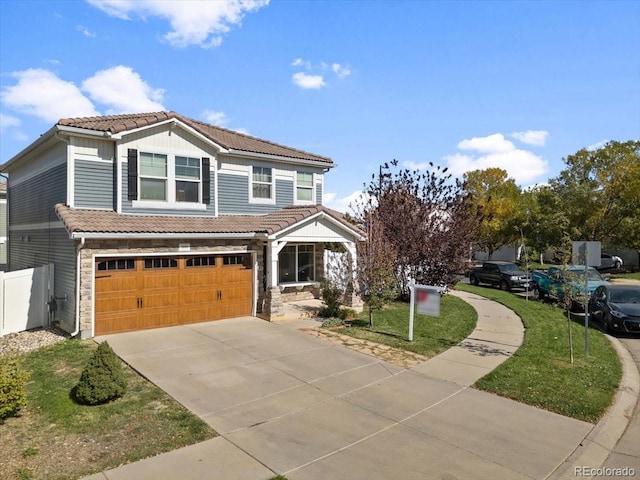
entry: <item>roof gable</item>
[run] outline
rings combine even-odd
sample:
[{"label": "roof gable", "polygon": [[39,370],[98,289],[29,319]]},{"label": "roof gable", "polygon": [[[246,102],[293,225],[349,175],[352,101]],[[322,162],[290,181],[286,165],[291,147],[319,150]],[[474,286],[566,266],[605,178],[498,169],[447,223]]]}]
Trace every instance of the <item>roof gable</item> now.
[{"label": "roof gable", "polygon": [[232,153],[240,153],[245,152],[318,162],[325,164],[329,167],[333,166],[333,161],[329,158],[269,141],[195,120],[181,115],[175,112],[155,112],[147,113],[92,117],[68,118],[59,120],[57,126],[70,127],[112,134],[112,135],[125,133],[129,131],[151,126],[170,120],[178,121],[191,128],[216,144],[221,146]]}]

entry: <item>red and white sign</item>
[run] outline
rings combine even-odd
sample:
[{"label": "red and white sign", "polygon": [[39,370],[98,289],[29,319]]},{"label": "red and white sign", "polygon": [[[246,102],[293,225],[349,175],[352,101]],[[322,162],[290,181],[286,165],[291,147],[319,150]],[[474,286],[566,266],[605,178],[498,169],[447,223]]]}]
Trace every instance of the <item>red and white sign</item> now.
[{"label": "red and white sign", "polygon": [[415,290],[417,309],[418,313],[427,315],[436,316],[440,316],[440,294],[436,288],[418,285],[413,286]]}]

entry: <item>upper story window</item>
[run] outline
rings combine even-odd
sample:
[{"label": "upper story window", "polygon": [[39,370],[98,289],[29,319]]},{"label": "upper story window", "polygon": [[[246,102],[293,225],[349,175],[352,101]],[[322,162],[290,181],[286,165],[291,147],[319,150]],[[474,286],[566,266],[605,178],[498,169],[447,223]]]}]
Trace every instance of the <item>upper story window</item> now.
[{"label": "upper story window", "polygon": [[200,188],[201,174],[200,176],[201,167],[199,158],[194,158],[175,156],[175,163],[176,191],[176,202],[200,202]]},{"label": "upper story window", "polygon": [[139,152],[134,149],[128,149],[128,197],[132,202],[133,207],[147,208],[206,209],[206,205],[210,203],[210,159],[148,152]]},{"label": "upper story window", "polygon": [[273,168],[269,167],[253,166],[252,170],[250,186],[250,201],[262,203],[275,203],[275,194]]},{"label": "upper story window", "polygon": [[140,200],[152,200],[167,201],[167,155],[148,153],[142,152],[140,155]]},{"label": "upper story window", "polygon": [[309,203],[313,202],[313,173],[307,172],[296,172],[296,201],[302,203]]}]

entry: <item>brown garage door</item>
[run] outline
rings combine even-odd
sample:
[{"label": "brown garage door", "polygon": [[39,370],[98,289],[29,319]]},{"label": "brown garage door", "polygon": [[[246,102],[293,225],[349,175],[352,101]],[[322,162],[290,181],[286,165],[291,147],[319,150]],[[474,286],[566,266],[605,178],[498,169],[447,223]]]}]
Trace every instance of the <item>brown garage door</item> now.
[{"label": "brown garage door", "polygon": [[95,335],[168,326],[249,315],[252,313],[252,270],[250,264],[250,254],[236,255],[216,255],[177,257],[161,257],[106,259],[97,260],[95,282]]}]

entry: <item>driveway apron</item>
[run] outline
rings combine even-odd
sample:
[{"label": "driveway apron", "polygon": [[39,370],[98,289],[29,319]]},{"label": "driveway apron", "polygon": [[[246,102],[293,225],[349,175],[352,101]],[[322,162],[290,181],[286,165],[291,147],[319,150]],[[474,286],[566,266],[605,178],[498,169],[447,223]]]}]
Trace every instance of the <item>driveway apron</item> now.
[{"label": "driveway apron", "polygon": [[468,387],[515,351],[522,340],[522,326],[518,318],[503,307],[462,294],[479,311],[478,327],[466,341],[437,357],[408,370],[302,332],[295,322],[270,323],[251,317],[104,336],[121,358],[196,414],[220,434],[218,438],[88,477],[92,479],[124,480],[138,478],[171,479],[221,478],[230,479],[266,479],[281,473],[290,480],[338,478],[363,479],[544,479],[557,469],[588,434],[594,425],[564,417]]}]

